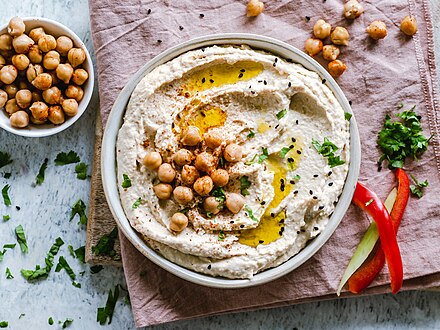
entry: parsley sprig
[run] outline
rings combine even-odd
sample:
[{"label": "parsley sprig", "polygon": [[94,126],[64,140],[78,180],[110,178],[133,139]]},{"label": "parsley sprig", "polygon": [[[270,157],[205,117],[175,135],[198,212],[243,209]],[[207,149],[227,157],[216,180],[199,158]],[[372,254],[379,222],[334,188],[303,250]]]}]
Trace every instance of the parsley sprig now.
[{"label": "parsley sprig", "polygon": [[127,174],[123,174],[123,181],[121,185],[123,188],[127,188],[131,187],[132,183],[131,184],[131,179],[129,178]]},{"label": "parsley sprig", "polygon": [[97,309],[97,320],[100,324],[101,325],[105,325],[108,318],[108,323],[106,324],[111,324],[113,315],[117,300],[118,300],[119,296],[119,289],[120,285],[116,285],[116,286],[113,291],[110,288],[109,292],[105,307],[101,307]]},{"label": "parsley sprig", "polygon": [[77,178],[81,180],[85,180],[87,177],[87,167],[88,167],[85,163],[81,162],[75,166],[75,173],[77,174]]},{"label": "parsley sprig", "polygon": [[80,224],[84,225],[87,224],[87,216],[85,210],[86,210],[86,206],[84,202],[80,199],[72,206],[71,215],[69,221],[70,221],[78,214],[80,218],[79,223]]},{"label": "parsley sprig", "polygon": [[262,148],[262,154],[258,156],[258,160],[256,162],[255,160],[257,156],[258,155],[254,155],[254,156],[251,161],[246,162],[246,163],[244,164],[249,165],[257,163],[261,164],[262,163],[269,157],[268,150],[267,148],[263,147]]},{"label": "parsley sprig", "polygon": [[48,162],[48,158],[46,158],[40,168],[38,173],[36,177],[36,181],[35,183],[36,185],[40,185],[44,182],[45,176],[45,172],[47,168]]},{"label": "parsley sprig", "polygon": [[12,204],[9,196],[8,192],[10,188],[10,186],[11,185],[7,184],[3,187],[2,192],[2,194],[4,202],[4,203],[6,206],[10,206]]},{"label": "parsley sprig", "polygon": [[80,162],[80,159],[76,152],[75,152],[71,150],[67,153],[63,152],[60,153],[56,156],[55,163],[57,166],[61,166],[69,164],[76,163]]},{"label": "parsley sprig", "polygon": [[414,185],[410,185],[410,188],[411,194],[419,198],[421,198],[423,195],[423,188],[427,187],[428,185],[428,181],[426,180],[422,181],[424,182],[420,182],[412,175],[410,175],[415,184]]},{"label": "parsley sprig", "polygon": [[334,154],[339,148],[326,137],[324,137],[324,141],[321,145],[317,140],[313,139],[312,140],[312,144],[318,152],[318,153],[327,158],[329,166],[332,168],[341,165],[345,163],[346,162],[342,160],[341,161],[340,156],[335,156],[335,154]]},{"label": "parsley sprig", "polygon": [[28,247],[27,242],[24,231],[23,227],[20,225],[18,225],[15,229],[16,238],[18,243],[19,243],[21,250],[23,253],[27,253],[28,251]]},{"label": "parsley sprig", "polygon": [[252,220],[256,222],[258,222],[258,220],[254,215],[252,209],[247,205],[245,205],[245,208],[249,217]]}]

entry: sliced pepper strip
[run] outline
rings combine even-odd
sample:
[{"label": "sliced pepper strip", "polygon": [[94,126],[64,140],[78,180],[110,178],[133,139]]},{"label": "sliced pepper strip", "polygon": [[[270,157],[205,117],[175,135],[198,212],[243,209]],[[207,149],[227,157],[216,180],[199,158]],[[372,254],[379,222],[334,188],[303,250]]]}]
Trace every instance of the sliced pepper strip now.
[{"label": "sliced pepper strip", "polygon": [[402,261],[399,248],[397,242],[396,236],[390,216],[384,205],[377,195],[363,184],[358,182],[354,194],[352,201],[360,208],[369,214],[376,223],[378,230],[382,247],[384,252],[391,278],[391,285],[392,293],[397,293],[401,288],[403,281],[403,270]]},{"label": "sliced pepper strip", "polygon": [[[368,259],[348,280],[348,288],[351,293],[359,293],[368,287],[383,267],[385,263],[385,255],[380,242],[379,242],[378,248],[372,258]],[[390,215],[394,231],[397,233],[397,231],[404,213],[410,194],[410,185],[409,178],[403,169],[396,169],[396,176],[398,183],[397,196]]]}]

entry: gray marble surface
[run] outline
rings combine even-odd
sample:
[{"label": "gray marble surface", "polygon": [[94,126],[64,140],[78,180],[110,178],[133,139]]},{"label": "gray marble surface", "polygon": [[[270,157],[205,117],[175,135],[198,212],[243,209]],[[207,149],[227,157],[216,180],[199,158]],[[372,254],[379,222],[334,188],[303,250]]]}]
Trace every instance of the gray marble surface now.
[{"label": "gray marble surface", "polygon": [[[0,216],[10,213],[11,219],[7,222],[0,221],[0,244],[15,243],[14,228],[20,224],[24,227],[29,245],[29,254],[23,254],[18,247],[7,251],[0,265],[0,321],[9,320],[9,329],[24,329],[37,328],[41,329],[62,328],[58,321],[70,318],[75,319],[68,329],[97,329],[101,327],[96,321],[96,309],[105,305],[109,289],[118,284],[125,286],[122,270],[108,266],[98,274],[91,274],[88,266],[71,257],[66,244],[70,244],[75,248],[85,244],[85,228],[78,224],[77,218],[69,222],[71,206],[80,198],[87,202],[89,196],[90,182],[78,180],[74,173],[74,165],[56,167],[53,160],[60,151],[75,150],[86,164],[92,164],[95,116],[98,99],[96,91],[91,105],[81,119],[66,131],[56,136],[38,139],[22,138],[0,130],[0,151],[10,152],[15,162],[0,170],[0,172],[12,172],[11,179],[4,179],[0,174],[0,188],[9,183],[13,207],[6,207],[0,202]],[[235,314],[185,321],[154,327],[158,329],[331,329],[337,328],[348,329],[440,329],[440,293],[430,292],[405,292],[395,296],[389,295],[344,299]],[[0,24],[4,24],[13,16],[43,16],[60,21],[76,32],[92,50],[90,35],[87,0],[1,0],[0,5]],[[66,241],[59,254],[65,256],[77,276],[82,288],[75,288],[64,271],[57,273],[53,271],[47,279],[30,284],[20,275],[20,268],[31,269],[38,264],[43,265],[46,254],[57,236]],[[121,297],[116,306],[114,318],[108,329],[134,329],[134,324],[130,308]],[[434,7],[437,55],[440,54],[440,4],[438,0],[431,0]],[[46,157],[50,159],[44,184],[37,187],[32,186],[39,168]],[[5,274],[7,266],[16,278],[7,280]],[[48,317],[53,317],[56,323],[52,326],[48,325]],[[77,274],[84,271],[83,277]]]}]

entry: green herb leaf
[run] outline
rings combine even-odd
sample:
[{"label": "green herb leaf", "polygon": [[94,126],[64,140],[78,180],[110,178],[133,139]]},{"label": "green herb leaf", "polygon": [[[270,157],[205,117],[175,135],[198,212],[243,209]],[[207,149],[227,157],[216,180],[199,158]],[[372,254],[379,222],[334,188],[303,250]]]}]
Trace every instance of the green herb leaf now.
[{"label": "green herb leaf", "polygon": [[53,325],[54,323],[54,321],[52,317],[49,317],[48,322],[49,325]]},{"label": "green herb leaf", "polygon": [[57,166],[61,166],[69,164],[76,163],[80,162],[80,159],[76,152],[72,151],[70,151],[67,153],[61,152],[56,156],[55,163]]},{"label": "green herb leaf", "polygon": [[5,271],[6,277],[6,279],[13,279],[14,277],[11,272],[9,268],[7,267]]},{"label": "green herb leaf", "polygon": [[75,166],[75,173],[77,174],[77,178],[81,180],[85,180],[87,177],[87,169],[88,165],[85,165],[87,164],[81,162],[81,163]]},{"label": "green herb leaf", "polygon": [[4,202],[4,203],[6,206],[10,206],[11,205],[11,201],[9,195],[8,196],[8,191],[10,187],[10,185],[8,184],[4,186],[2,190],[2,194]]},{"label": "green herb leaf", "polygon": [[21,250],[23,253],[27,253],[28,252],[28,248],[26,239],[23,227],[20,225],[18,225],[15,229],[16,238],[18,243],[19,243]]},{"label": "green herb leaf", "polygon": [[81,283],[80,283],[73,281],[72,280],[72,285],[77,288],[81,288]]},{"label": "green herb leaf", "polygon": [[268,149],[263,147],[262,146],[262,150],[263,154],[259,156],[258,163],[262,163],[267,159],[269,155],[268,154]]},{"label": "green herb leaf", "polygon": [[226,238],[226,234],[222,231],[224,230],[220,230],[219,234],[218,235],[218,241],[222,241]]},{"label": "green herb leaf", "polygon": [[137,209],[140,205],[142,201],[141,197],[140,197],[133,203],[132,208],[133,209]]},{"label": "green herb leaf", "polygon": [[47,168],[48,162],[48,158],[46,158],[40,168],[38,173],[36,177],[36,185],[40,185],[44,182],[45,176],[45,171]]},{"label": "green herb leaf", "polygon": [[255,131],[254,133],[251,129],[247,136],[248,139],[256,137],[255,136]]},{"label": "green herb leaf", "polygon": [[74,251],[76,258],[77,258],[83,263],[85,263],[85,246],[82,246],[80,247]]},{"label": "green herb leaf", "polygon": [[211,193],[212,196],[216,197],[216,201],[218,201],[222,206],[226,200],[226,195],[224,189],[221,187],[217,187],[219,188],[214,189]]},{"label": "green herb leaf", "polygon": [[4,328],[8,327],[8,322],[6,321],[1,321],[0,324],[0,328]]},{"label": "green herb leaf", "polygon": [[341,165],[345,164],[345,161],[341,160],[340,157],[341,156],[329,156],[328,159],[328,163],[331,168]]},{"label": "green herb leaf", "polygon": [[68,250],[69,250],[71,256],[75,258],[75,254],[74,251],[73,246],[69,244],[68,246]]},{"label": "green herb leaf", "polygon": [[284,147],[280,150],[279,154],[281,158],[283,158],[287,155],[286,154],[292,149],[288,147]]},{"label": "green herb leaf", "polygon": [[410,185],[410,188],[411,194],[419,198],[423,197],[423,188],[427,187],[428,185],[428,181],[426,180],[422,181],[424,182],[420,182],[412,175],[410,175],[415,184],[414,185]]},{"label": "green herb leaf", "polygon": [[297,174],[292,178],[297,181],[301,179],[301,176]]},{"label": "green herb leaf", "polygon": [[7,172],[3,174],[3,176],[5,179],[9,179],[10,178],[12,174],[9,172]]},{"label": "green herb leaf", "polygon": [[116,254],[116,252],[114,249],[114,245],[117,237],[118,231],[117,227],[115,226],[113,230],[108,234],[106,234],[101,237],[96,245],[92,247],[92,252],[97,255],[109,256],[115,258]]},{"label": "green herb leaf", "polygon": [[78,214],[80,217],[79,224],[85,225],[86,223],[87,225],[87,216],[85,212],[86,208],[86,206],[84,202],[80,199],[73,205],[71,212],[71,215],[69,221],[70,221]]},{"label": "green herb leaf", "polygon": [[178,211],[181,213],[185,215],[187,215],[187,214],[190,209],[191,208],[188,207],[184,208]]},{"label": "green herb leaf", "polygon": [[209,220],[210,219],[212,218],[214,214],[213,213],[208,211],[207,213],[206,211],[206,216]]},{"label": "green herb leaf", "polygon": [[5,244],[3,245],[3,249],[14,249],[16,245],[15,243],[13,244]]},{"label": "green herb leaf", "polygon": [[258,222],[258,220],[253,214],[253,212],[251,208],[247,205],[245,205],[245,208],[247,212],[247,214],[251,220]]},{"label": "green herb leaf", "polygon": [[344,113],[345,120],[349,121],[352,117],[352,114],[347,112]]},{"label": "green herb leaf", "polygon": [[104,267],[101,265],[93,265],[95,266],[91,266],[90,269],[91,273],[94,274],[99,273]]},{"label": "green herb leaf", "polygon": [[284,117],[287,113],[287,109],[283,109],[283,110],[277,113],[276,116],[278,120],[279,120]]},{"label": "green herb leaf", "polygon": [[127,174],[123,174],[123,178],[124,180],[122,184],[123,189],[124,188],[128,188],[131,187],[132,183],[131,184],[131,179],[129,178]]},{"label": "green herb leaf", "polygon": [[3,217],[3,221],[5,221],[5,222],[10,220],[10,215],[4,215]]},{"label": "green herb leaf", "polygon": [[9,153],[3,152],[0,151],[0,168],[1,168],[11,163],[12,163],[13,160],[11,158]]},{"label": "green herb leaf", "polygon": [[74,320],[72,318],[68,318],[63,322],[60,321],[59,323],[62,323],[62,328],[64,329],[71,325],[72,324]]},{"label": "green herb leaf", "polygon": [[398,109],[400,109],[404,107],[404,103],[403,102],[399,102],[397,106]]},{"label": "green herb leaf", "polygon": [[110,289],[105,307],[99,308],[97,310],[97,320],[100,324],[101,325],[105,325],[108,318],[108,324],[111,324],[114,311],[116,303],[119,297],[119,285],[117,285],[113,291]]},{"label": "green herb leaf", "polygon": [[72,280],[76,280],[76,276],[68,263],[63,256],[60,256],[59,259],[58,263],[56,267],[55,272],[59,272],[62,270],[60,269],[65,269],[67,273]]},{"label": "green herb leaf", "polygon": [[242,195],[245,196],[249,195],[249,193],[247,189],[248,188],[252,185],[251,181],[249,181],[248,176],[243,176],[241,177],[240,178],[240,190]]},{"label": "green herb leaf", "polygon": [[331,168],[344,164],[345,164],[345,161],[341,160],[339,156],[335,156],[333,153],[339,149],[335,144],[331,142],[328,138],[324,137],[324,141],[321,145],[317,140],[313,139],[312,140],[312,144],[318,152],[318,153],[327,158],[328,163]]}]

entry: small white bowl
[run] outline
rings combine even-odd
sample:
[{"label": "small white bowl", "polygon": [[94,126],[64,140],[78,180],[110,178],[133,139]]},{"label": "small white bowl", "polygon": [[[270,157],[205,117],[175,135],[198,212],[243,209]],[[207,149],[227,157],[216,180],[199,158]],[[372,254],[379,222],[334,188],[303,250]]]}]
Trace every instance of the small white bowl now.
[{"label": "small white bowl", "polygon": [[[11,126],[9,117],[5,110],[0,107],[0,127],[14,134],[27,137],[43,137],[56,134],[68,128],[78,120],[85,111],[90,101],[93,92],[94,84],[94,72],[91,57],[86,47],[80,38],[71,30],[62,24],[50,19],[37,17],[22,18],[26,26],[26,33],[29,33],[30,30],[37,27],[43,27],[46,33],[53,35],[56,38],[62,35],[66,36],[72,39],[74,47],[81,48],[86,52],[86,60],[83,64],[83,68],[88,72],[89,78],[82,86],[84,93],[83,99],[79,103],[78,113],[72,117],[66,117],[66,121],[60,125],[56,125],[49,123],[41,125],[35,125],[30,122],[28,127],[19,129]],[[7,24],[0,27],[0,35],[6,33],[7,33]]]},{"label": "small white bowl", "polygon": [[103,137],[101,165],[103,185],[106,197],[113,215],[117,222],[121,231],[139,251],[153,262],[175,275],[191,282],[206,286],[220,288],[240,288],[258,285],[274,280],[290,272],[300,266],[315,254],[331,236],[344,216],[351,202],[359,174],[361,156],[359,135],[354,115],[350,121],[350,159],[349,170],[343,191],[326,228],[317,237],[310,241],[304,249],[284,263],[274,268],[258,273],[251,279],[230,279],[209,276],[187,269],[168,260],[152,249],[142,240],[141,235],[132,228],[125,214],[121,204],[117,185],[116,150],[116,141],[119,130],[123,123],[124,114],[131,95],[136,86],[142,78],[156,67],[178,56],[191,50],[214,45],[248,45],[253,48],[264,50],[285,58],[289,58],[310,70],[318,73],[326,81],[326,85],[331,89],[342,106],[345,112],[352,113],[349,103],[342,91],[330,74],[317,62],[312,58],[296,48],[288,44],[272,38],[253,34],[231,33],[232,34],[211,35],[197,38],[176,46],[158,55],[142,67],[129,81],[118,97],[109,116]]}]

